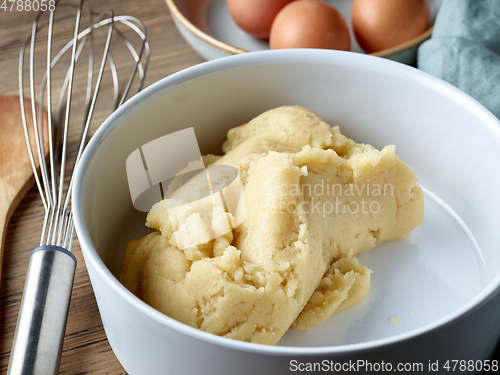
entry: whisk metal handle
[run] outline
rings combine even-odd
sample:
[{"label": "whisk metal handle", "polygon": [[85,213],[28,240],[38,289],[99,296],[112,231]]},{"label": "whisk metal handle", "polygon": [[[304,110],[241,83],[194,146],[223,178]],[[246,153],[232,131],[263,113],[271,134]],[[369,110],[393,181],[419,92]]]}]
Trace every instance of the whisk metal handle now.
[{"label": "whisk metal handle", "polygon": [[7,375],[21,375],[35,374],[46,375],[58,373],[64,336],[76,265],[76,258],[70,251],[58,246],[47,245],[36,248],[31,254],[25,285]]}]

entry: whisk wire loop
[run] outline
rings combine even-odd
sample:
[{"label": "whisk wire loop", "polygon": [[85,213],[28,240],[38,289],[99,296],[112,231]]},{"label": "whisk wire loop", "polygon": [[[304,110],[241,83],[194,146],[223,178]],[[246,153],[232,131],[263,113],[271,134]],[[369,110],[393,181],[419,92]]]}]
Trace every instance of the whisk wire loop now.
[{"label": "whisk wire loop", "polygon": [[[50,12],[48,17],[46,70],[42,77],[39,101],[41,108],[46,108],[48,113],[48,161],[45,157],[44,135],[42,131],[41,109],[37,117],[35,107],[35,50],[37,35],[40,31],[41,12],[36,18],[33,24],[31,35],[21,49],[19,82],[20,92],[24,92],[23,70],[26,51],[29,45],[29,67],[31,107],[33,115],[35,148],[31,146],[29,134],[26,123],[24,103],[21,101],[23,125],[32,167],[35,173],[35,181],[39,191],[45,211],[40,244],[45,245],[51,244],[66,247],[70,244],[73,233],[72,216],[70,210],[70,199],[73,182],[73,172],[68,175],[68,138],[72,120],[71,111],[71,99],[73,92],[75,67],[85,48],[88,44],[88,66],[82,130],[72,165],[73,171],[78,164],[89,137],[89,131],[99,92],[105,71],[109,68],[113,88],[114,110],[126,100],[134,82],[138,81],[138,91],[142,89],[149,60],[150,48],[146,38],[146,28],[138,18],[129,16],[115,16],[111,10],[97,15],[84,6],[84,1],[79,1],[72,37],[52,58],[55,15],[58,7],[66,4],[59,0],[56,4],[56,9]],[[111,49],[111,42],[113,35],[118,36],[129,51],[135,64],[120,96],[118,70]],[[66,53],[71,53],[68,70],[63,80],[56,111],[52,107],[52,71]],[[94,33],[96,29],[104,43],[103,51],[98,73],[94,83]],[[138,35],[141,41],[137,49],[122,30],[116,27],[116,22]],[[91,19],[89,26],[80,31],[83,12],[89,13]],[[39,171],[35,157],[35,149],[38,159]],[[107,25],[107,32],[101,31]]]}]

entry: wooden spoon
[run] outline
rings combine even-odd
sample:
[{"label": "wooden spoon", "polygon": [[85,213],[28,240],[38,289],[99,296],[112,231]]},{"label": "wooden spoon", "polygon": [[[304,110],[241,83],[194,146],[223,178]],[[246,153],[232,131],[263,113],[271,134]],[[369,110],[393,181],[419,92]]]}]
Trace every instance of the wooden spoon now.
[{"label": "wooden spoon", "polygon": [[[8,95],[0,95],[0,280],[6,230],[11,217],[20,202],[34,182],[33,172],[30,161],[22,123],[20,104],[20,100],[18,96]],[[28,99],[24,99],[27,121],[31,143],[36,149],[31,107],[31,101]],[[44,109],[43,118],[44,148],[46,155],[48,154],[48,127],[47,114]],[[38,155],[35,150],[34,157],[38,166]],[[38,103],[35,110],[38,112]]]}]

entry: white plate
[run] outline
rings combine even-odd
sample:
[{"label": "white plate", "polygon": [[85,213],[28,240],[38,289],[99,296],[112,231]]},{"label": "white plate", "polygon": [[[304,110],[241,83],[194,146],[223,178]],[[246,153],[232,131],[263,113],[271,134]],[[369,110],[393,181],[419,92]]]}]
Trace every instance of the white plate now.
[{"label": "white plate", "polygon": [[[159,373],[168,366],[175,374],[217,373],[266,374],[285,373],[290,361],[300,356],[319,361],[328,358],[340,363],[361,358],[369,361],[420,362],[427,364],[429,360],[484,359],[491,355],[500,335],[500,262],[499,199],[500,122],[490,112],[456,88],[416,69],[379,58],[346,52],[318,50],[283,50],[256,52],[208,62],[175,74],[148,88],[124,104],[100,128],[87,147],[77,171],[73,197],[76,228],[105,328],[110,344],[127,371],[133,375]],[[203,153],[217,151],[229,128],[245,122],[266,110],[284,104],[299,104],[318,112],[329,124],[339,124],[347,137],[380,147],[395,143],[397,154],[412,167],[425,191],[425,218],[409,239],[384,243],[358,258],[373,270],[371,292],[362,303],[333,317],[313,330],[287,333],[277,346],[258,345],[222,338],[184,325],[156,311],[126,290],[115,277],[119,275],[125,244],[143,227],[144,215],[135,212],[131,203],[124,162],[132,151],[158,137],[193,126]]]}]

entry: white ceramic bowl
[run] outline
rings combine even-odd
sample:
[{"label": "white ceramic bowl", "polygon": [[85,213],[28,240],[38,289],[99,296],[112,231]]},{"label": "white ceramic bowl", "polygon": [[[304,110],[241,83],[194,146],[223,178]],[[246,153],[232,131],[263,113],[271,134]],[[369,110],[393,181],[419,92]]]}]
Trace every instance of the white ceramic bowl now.
[{"label": "white ceramic bowl", "polygon": [[[128,101],[105,121],[90,142],[77,169],[73,200],[76,229],[109,342],[120,362],[130,374],[283,374],[297,371],[308,363],[328,369],[343,363],[365,365],[357,370],[368,374],[367,366],[397,365],[419,366],[417,373],[430,372],[429,364],[444,365],[446,360],[483,360],[491,356],[500,334],[500,245],[498,187],[500,183],[500,125],[498,120],[483,107],[461,91],[416,69],[384,59],[360,54],[321,50],[280,50],[237,55],[207,62],[174,74],[152,85]],[[426,213],[422,224],[407,240],[384,243],[358,258],[372,269],[372,290],[363,302],[309,331],[287,333],[277,346],[265,346],[226,339],[191,328],[164,315],[144,303],[123,287],[118,280],[126,242],[143,232],[144,215],[133,209],[127,183],[125,161],[130,153],[147,142],[180,129],[193,126],[203,152],[217,152],[229,128],[245,122],[263,111],[284,104],[299,104],[313,109],[331,123],[340,124],[345,135],[380,148],[387,144],[396,144],[399,156],[415,170],[425,191]]]},{"label": "white ceramic bowl", "polygon": [[[212,59],[237,54],[270,49],[268,41],[258,39],[251,36],[237,26],[230,14],[225,0],[165,0],[178,30],[188,43],[202,56],[207,59]],[[398,45],[372,54],[408,64],[415,64],[418,46],[431,36],[435,19],[443,0],[428,0],[430,8],[430,15],[429,26],[424,32],[412,39]],[[357,42],[352,31],[351,18],[351,11],[353,0],[323,0],[334,6],[343,16],[351,32],[351,51],[365,53]]]}]

